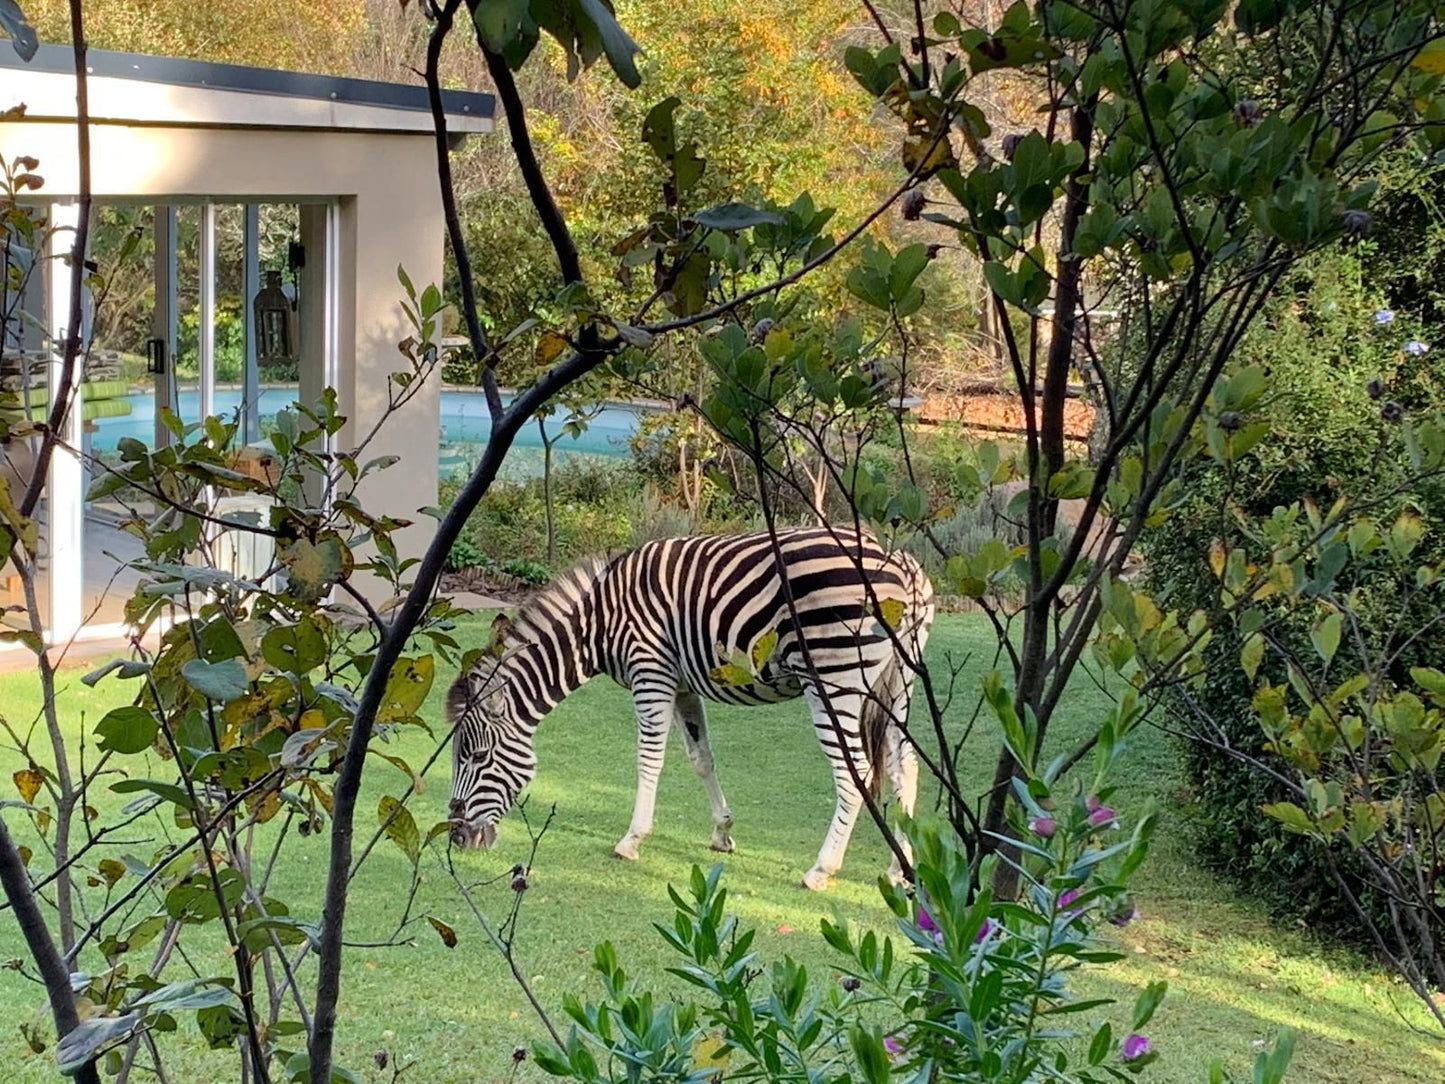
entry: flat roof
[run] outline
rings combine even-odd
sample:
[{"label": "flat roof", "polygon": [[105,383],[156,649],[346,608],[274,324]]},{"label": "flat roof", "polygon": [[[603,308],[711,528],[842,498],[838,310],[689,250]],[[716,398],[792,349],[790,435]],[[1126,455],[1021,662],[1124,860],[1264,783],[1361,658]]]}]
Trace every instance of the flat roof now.
[{"label": "flat roof", "polygon": [[[430,106],[425,86],[274,70],[199,60],[91,49],[87,50],[87,71],[96,86],[91,95],[91,110],[96,123],[185,124],[269,127],[325,127],[391,130],[430,130]],[[69,45],[42,44],[28,64],[10,48],[0,48],[0,109],[25,100],[28,119],[74,118],[74,55]],[[480,92],[442,90],[443,109],[460,131],[489,131],[495,110],[495,96]]]}]

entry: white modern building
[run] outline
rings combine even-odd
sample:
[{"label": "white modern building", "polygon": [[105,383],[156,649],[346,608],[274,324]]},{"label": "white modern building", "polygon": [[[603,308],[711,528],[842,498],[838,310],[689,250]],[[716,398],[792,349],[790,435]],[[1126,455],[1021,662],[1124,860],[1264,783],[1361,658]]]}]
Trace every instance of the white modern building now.
[{"label": "white modern building", "polygon": [[[50,468],[44,504],[43,608],[51,639],[117,635],[130,582],[116,570],[134,540],[116,528],[119,510],[86,499],[88,457],[108,455],[127,437],[158,448],[172,438],[160,417],[167,408],[188,422],[213,414],[237,417],[259,461],[272,416],[295,399],[313,402],[325,386],[335,387],[347,425],[334,439],[336,449],[350,448],[388,409],[388,375],[402,367],[397,344],[409,334],[396,272],[401,265],[419,287],[442,279],[444,229],[426,88],[91,50],[88,59],[93,216],[91,246],[106,286],[87,327],[91,361],[64,436],[75,452],[58,453]],[[0,124],[0,158],[36,158],[45,185],[33,195],[58,226],[75,225],[79,184],[75,79],[70,48],[44,45],[29,64],[0,47],[0,112],[23,103],[24,115]],[[70,232],[53,232],[50,252],[38,253],[23,305],[37,322],[13,327],[0,355],[1,411],[37,410],[47,404],[58,374],[54,344],[63,336],[68,306]],[[424,388],[380,433],[368,452],[401,457],[403,467],[378,475],[363,496],[370,511],[412,518],[437,497],[438,387]],[[493,103],[490,94],[446,92],[443,102],[453,139],[491,130]],[[10,440],[0,458],[12,484],[28,482],[24,441]],[[397,537],[402,549],[418,553],[428,539],[425,521]],[[17,604],[14,569],[0,570],[0,604]]]}]

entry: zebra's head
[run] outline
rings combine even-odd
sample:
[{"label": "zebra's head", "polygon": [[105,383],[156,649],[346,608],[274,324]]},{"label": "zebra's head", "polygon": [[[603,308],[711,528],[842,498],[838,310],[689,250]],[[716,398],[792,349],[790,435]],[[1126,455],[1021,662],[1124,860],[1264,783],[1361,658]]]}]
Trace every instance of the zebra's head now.
[{"label": "zebra's head", "polygon": [[[451,838],[455,845],[471,848],[487,848],[495,841],[498,823],[536,772],[536,759],[530,730],[518,719],[507,692],[505,665],[494,658],[465,671],[451,686],[447,699],[449,723],[453,724],[453,779],[449,810],[453,824]],[[500,643],[507,629],[504,617],[494,627],[495,642]]]}]

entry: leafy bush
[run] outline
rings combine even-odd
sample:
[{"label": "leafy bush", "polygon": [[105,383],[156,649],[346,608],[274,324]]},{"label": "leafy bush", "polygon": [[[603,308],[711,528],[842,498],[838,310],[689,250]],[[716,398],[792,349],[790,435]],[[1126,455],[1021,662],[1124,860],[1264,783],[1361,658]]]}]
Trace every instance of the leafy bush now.
[{"label": "leafy bush", "polygon": [[[560,462],[553,470],[553,493],[558,563],[566,565],[593,554],[627,547],[632,537],[631,513],[638,490],[637,480],[623,466],[587,459]],[[531,562],[546,568],[547,548],[545,501],[540,476],[517,482],[496,484],[472,516],[460,542],[502,567],[509,561]],[[443,485],[442,503],[449,504],[458,483],[451,481]],[[527,575],[536,575],[535,566]]]},{"label": "leafy bush", "polygon": [[[1346,257],[1307,266],[1239,352],[1240,362],[1266,366],[1271,376],[1267,417],[1272,436],[1231,467],[1203,463],[1184,477],[1184,501],[1168,519],[1145,534],[1144,543],[1159,604],[1185,612],[1216,607],[1220,588],[1206,558],[1215,540],[1229,549],[1250,542],[1244,524],[1267,521],[1276,509],[1307,498],[1327,508],[1339,493],[1372,493],[1386,461],[1381,458],[1393,423],[1381,417],[1384,404],[1397,402],[1406,414],[1438,399],[1438,379],[1430,352],[1414,356],[1400,347],[1427,334],[1367,288],[1359,260]],[[1197,848],[1205,861],[1266,903],[1272,912],[1355,944],[1366,940],[1358,918],[1340,892],[1314,841],[1286,831],[1261,813],[1261,807],[1287,799],[1285,784],[1248,767],[1218,746],[1185,740],[1180,749],[1193,792],[1192,819]],[[1244,640],[1228,625],[1217,629],[1205,652],[1211,713],[1219,744],[1259,756],[1278,770],[1284,762],[1260,750],[1264,740],[1252,698],[1253,686],[1237,665]],[[1391,678],[1407,678],[1410,665],[1428,664],[1445,653],[1445,637],[1424,594],[1378,575],[1350,597],[1362,639],[1372,642],[1401,617],[1401,606],[1418,609],[1418,635],[1398,654]],[[1386,524],[1408,506],[1437,524],[1445,514],[1445,494],[1436,482],[1390,498],[1375,513]],[[1318,615],[1304,608],[1288,612],[1270,610],[1278,645],[1311,654],[1310,635]],[[1347,854],[1339,862],[1371,911],[1384,915],[1387,902],[1371,891]],[[1281,654],[1271,651],[1261,664],[1260,677],[1277,684],[1288,680]],[[1445,558],[1445,545],[1438,532],[1425,538],[1419,557],[1423,562]]]},{"label": "leafy bush", "polygon": [[[969,862],[949,830],[909,825],[921,888],[918,900],[884,880],[881,894],[896,918],[899,939],[823,920],[821,934],[838,955],[838,980],[821,979],[788,956],[769,965],[752,950],[754,930],[739,930],[716,866],[707,874],[694,866],[687,893],[668,889],[675,906],[673,922],[655,927],[679,960],[669,972],[699,990],[700,1001],[670,999],[624,971],[615,946],[604,942],[593,955],[605,992],[599,1003],[567,995],[563,1005],[574,1027],[563,1045],[540,1043],[533,1049],[539,1065],[554,1076],[586,1082],[748,1080],[777,1081],[854,1080],[880,1084],[892,1079],[998,1082],[1048,1079],[1062,1084],[1090,1084],[1129,1079],[1159,1057],[1144,1031],[1167,989],[1159,982],[1141,992],[1130,1011],[1088,1028],[1068,1026],[1086,1011],[1097,1018],[1113,1001],[1078,1001],[1065,978],[1072,971],[1123,957],[1095,929],[1129,922],[1135,909],[1123,885],[1147,852],[1151,815],[1124,841],[1098,845],[1114,829],[1114,814],[1097,798],[1076,793],[1051,815],[1036,806],[1026,858],[1031,888],[1018,903],[995,902],[986,891],[972,898]],[[1294,1035],[1286,1030],[1275,1049],[1258,1057],[1254,1081],[1279,1084],[1290,1057]],[[1218,1062],[1210,1068],[1210,1081],[1228,1080]]]},{"label": "leafy bush", "polygon": [[540,586],[549,582],[553,573],[551,568],[542,562],[512,557],[501,564],[501,572],[532,586]]},{"label": "leafy bush", "polygon": [[458,538],[449,549],[446,565],[449,570],[458,572],[495,566],[495,562],[484,552],[467,538]]}]

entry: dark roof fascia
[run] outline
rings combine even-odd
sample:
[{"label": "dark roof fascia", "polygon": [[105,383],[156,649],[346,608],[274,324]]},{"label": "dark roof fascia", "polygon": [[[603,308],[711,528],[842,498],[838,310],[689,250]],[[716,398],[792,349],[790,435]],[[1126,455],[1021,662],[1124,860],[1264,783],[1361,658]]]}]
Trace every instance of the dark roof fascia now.
[{"label": "dark roof fascia", "polygon": [[[91,49],[87,50],[87,71],[93,76],[316,100],[327,100],[421,112],[430,111],[426,87],[369,80],[291,72],[189,59]],[[66,74],[74,72],[74,55],[69,45],[42,44],[30,63],[23,61],[7,43],[0,43],[0,69]],[[443,90],[443,108],[448,115],[493,118],[495,108],[495,96],[486,93]]]}]

